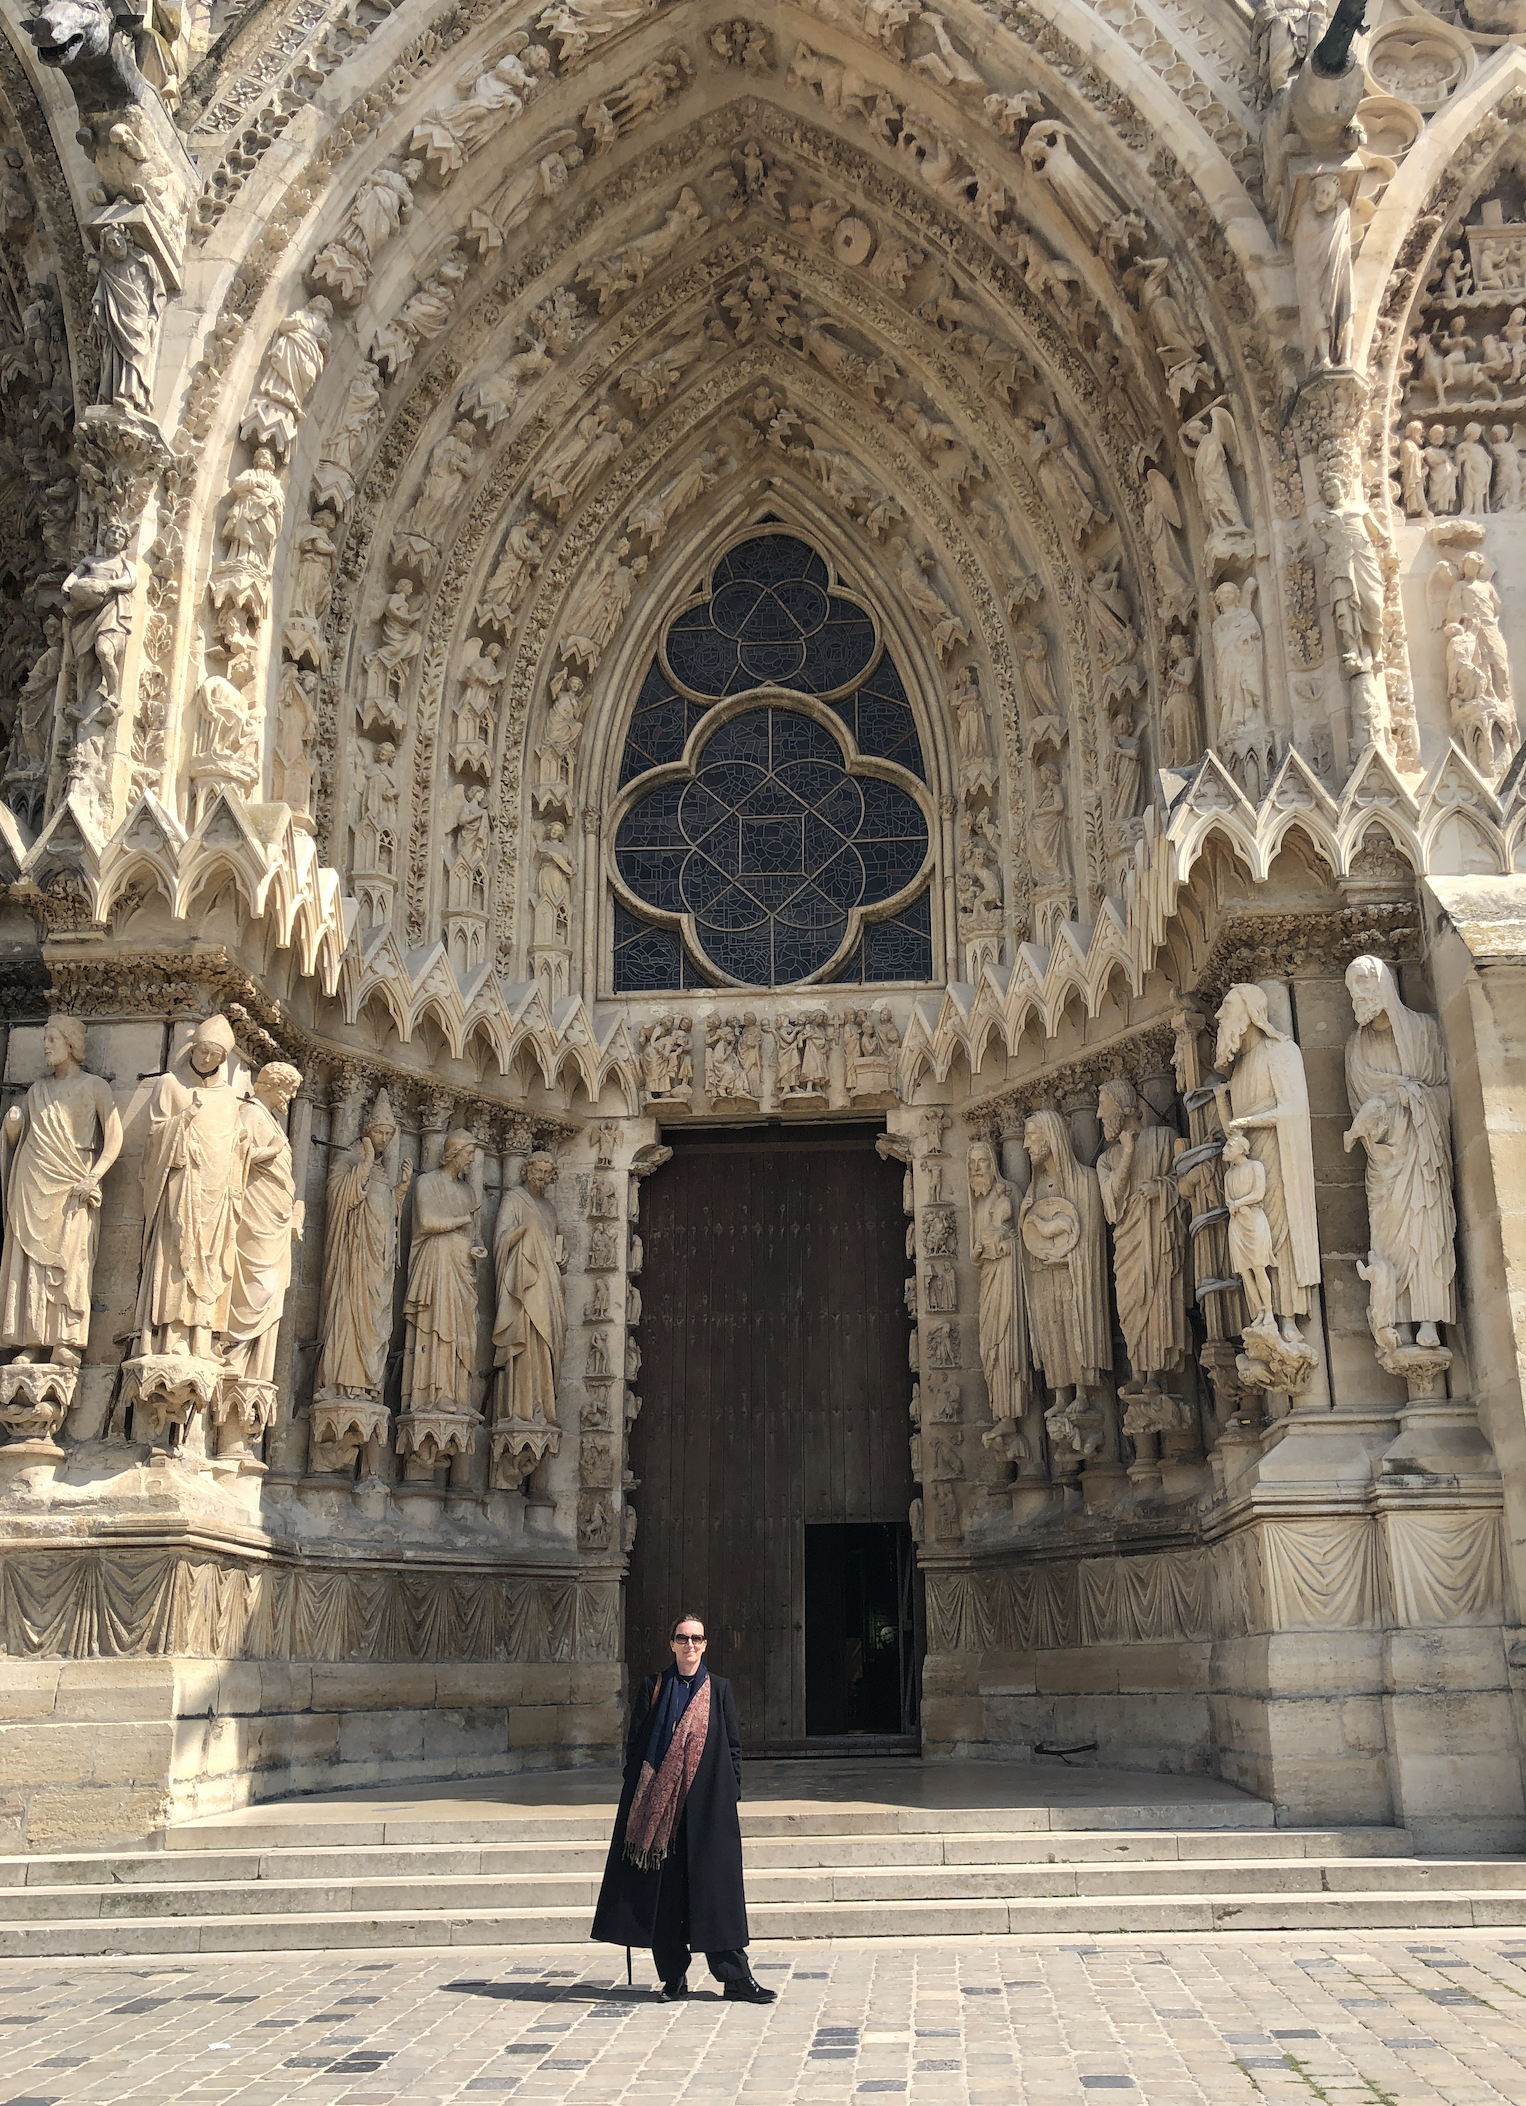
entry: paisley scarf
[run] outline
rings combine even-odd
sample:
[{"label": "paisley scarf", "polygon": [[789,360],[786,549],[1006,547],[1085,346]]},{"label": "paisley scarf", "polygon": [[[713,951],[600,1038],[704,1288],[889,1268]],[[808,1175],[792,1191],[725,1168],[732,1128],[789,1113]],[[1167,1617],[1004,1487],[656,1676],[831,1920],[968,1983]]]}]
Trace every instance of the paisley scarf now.
[{"label": "paisley scarf", "polygon": [[707,1671],[701,1664],[681,1713],[673,1720],[681,1688],[676,1675],[664,1678],[653,1729],[628,1817],[624,1856],[640,1871],[657,1870],[666,1860],[705,1747],[710,1717],[711,1687]]}]

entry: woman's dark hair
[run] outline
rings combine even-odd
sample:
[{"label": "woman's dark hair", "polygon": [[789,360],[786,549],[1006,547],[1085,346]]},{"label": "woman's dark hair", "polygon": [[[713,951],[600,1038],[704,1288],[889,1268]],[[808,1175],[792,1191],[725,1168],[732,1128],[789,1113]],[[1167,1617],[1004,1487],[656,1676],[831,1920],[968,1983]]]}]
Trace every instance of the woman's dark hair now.
[{"label": "woman's dark hair", "polygon": [[670,1628],[669,1639],[670,1644],[677,1634],[680,1625],[686,1622],[698,1622],[701,1626],[702,1631],[707,1635],[707,1629],[704,1618],[698,1612],[690,1611],[683,1611],[675,1618]]}]

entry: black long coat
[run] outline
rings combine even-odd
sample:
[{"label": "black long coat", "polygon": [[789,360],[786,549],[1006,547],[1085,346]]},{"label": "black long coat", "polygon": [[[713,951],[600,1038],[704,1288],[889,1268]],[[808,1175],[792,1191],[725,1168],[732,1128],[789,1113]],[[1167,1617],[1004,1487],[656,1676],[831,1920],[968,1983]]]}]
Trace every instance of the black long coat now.
[{"label": "black long coat", "polygon": [[[711,1706],[705,1746],[686,1801],[675,1847],[686,1847],[689,1897],[689,1943],[692,1950],[706,1952],[739,1949],[750,1943],[743,1887],[742,1851],[738,1810],[741,1788],[739,1727],[730,1681],[711,1674]],[[634,1704],[626,1745],[623,1787],[592,1932],[593,1940],[622,1945],[651,1947],[663,1869],[641,1871],[624,1854],[629,1810],[638,1784],[660,1675],[652,1674],[643,1681]]]}]

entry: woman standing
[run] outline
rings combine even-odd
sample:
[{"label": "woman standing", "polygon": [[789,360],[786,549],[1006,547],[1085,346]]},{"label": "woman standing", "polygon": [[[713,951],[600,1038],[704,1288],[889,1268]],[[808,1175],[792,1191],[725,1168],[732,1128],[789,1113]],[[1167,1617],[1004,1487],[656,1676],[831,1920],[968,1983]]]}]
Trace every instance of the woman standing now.
[{"label": "woman standing", "polygon": [[670,1630],[673,1665],[645,1679],[636,1697],[626,1747],[623,1788],[592,1933],[595,1941],[651,1947],[665,2002],[688,1996],[687,1972],[694,1947],[702,1951],[727,2000],[772,2003],[777,1993],[755,1982],[745,1952],[749,1937],[744,1894],[738,1805],[741,1787],[739,1727],[730,1683],[706,1670],[704,1620],[686,1612]]}]

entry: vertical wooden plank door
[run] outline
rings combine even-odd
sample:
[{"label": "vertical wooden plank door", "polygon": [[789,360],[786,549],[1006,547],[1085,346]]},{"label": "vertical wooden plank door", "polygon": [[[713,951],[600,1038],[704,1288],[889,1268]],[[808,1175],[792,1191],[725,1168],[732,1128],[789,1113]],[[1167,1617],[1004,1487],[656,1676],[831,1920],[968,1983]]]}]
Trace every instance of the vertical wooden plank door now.
[{"label": "vertical wooden plank door", "polygon": [[627,1593],[627,1645],[632,1678],[667,1663],[670,1618],[688,1608],[707,1618],[711,1667],[733,1679],[748,1752],[787,1752],[805,1745],[806,1527],[814,1524],[905,1523],[911,1495],[901,1167],[876,1155],[873,1128],[833,1127],[665,1134],[675,1154],[643,1187],[643,1409],[630,1442],[640,1520]]}]

